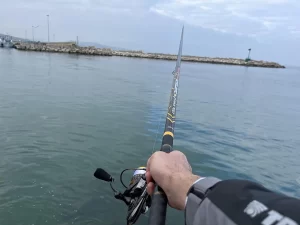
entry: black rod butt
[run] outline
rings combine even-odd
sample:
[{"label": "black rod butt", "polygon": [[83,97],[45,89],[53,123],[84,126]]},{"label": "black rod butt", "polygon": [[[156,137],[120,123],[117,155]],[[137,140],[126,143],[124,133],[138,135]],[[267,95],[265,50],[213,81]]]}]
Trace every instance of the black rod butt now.
[{"label": "black rod butt", "polygon": [[152,197],[152,201],[149,218],[148,225],[164,225],[165,223],[166,218],[167,206],[168,201],[166,196],[164,192],[160,191],[156,191]]}]

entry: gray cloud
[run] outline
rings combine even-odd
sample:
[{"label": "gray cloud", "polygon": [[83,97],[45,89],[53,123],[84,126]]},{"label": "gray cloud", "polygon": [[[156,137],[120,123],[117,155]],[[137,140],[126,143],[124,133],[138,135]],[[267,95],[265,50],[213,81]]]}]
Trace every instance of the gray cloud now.
[{"label": "gray cloud", "polygon": [[[297,32],[300,31],[300,26],[299,22],[300,18],[299,12],[300,8],[300,2],[293,0],[230,0],[226,1],[222,0],[169,0],[155,5],[150,10],[159,14],[184,21],[185,22],[197,26],[222,32],[231,33],[239,35],[246,35],[251,37],[268,38],[270,36],[277,35],[281,36],[280,33],[284,32],[294,38],[300,38]],[[288,29],[288,25],[294,27],[292,31]]]}]

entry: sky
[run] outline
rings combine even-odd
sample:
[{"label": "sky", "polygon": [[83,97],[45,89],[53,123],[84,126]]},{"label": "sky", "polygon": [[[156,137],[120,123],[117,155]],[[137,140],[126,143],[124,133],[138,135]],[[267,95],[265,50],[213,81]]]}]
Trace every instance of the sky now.
[{"label": "sky", "polygon": [[79,41],[96,42],[100,44],[150,52],[176,53],[178,48],[182,24],[185,26],[185,30],[183,54],[216,57],[247,58],[248,48],[252,49],[251,58],[259,60],[275,61],[287,65],[299,65],[300,39],[300,0],[159,0],[34,0],[0,0],[1,4],[0,13],[0,33],[6,33],[20,37],[32,38],[32,26],[40,26],[34,30],[35,39],[46,41],[48,36],[47,29],[47,14],[49,15],[50,27],[50,40],[63,41],[75,40],[78,35]]}]

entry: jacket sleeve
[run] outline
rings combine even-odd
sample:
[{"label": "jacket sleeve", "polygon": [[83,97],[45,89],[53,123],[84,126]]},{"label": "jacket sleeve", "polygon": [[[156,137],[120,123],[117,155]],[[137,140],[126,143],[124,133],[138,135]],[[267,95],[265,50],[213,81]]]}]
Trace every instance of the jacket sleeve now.
[{"label": "jacket sleeve", "polygon": [[286,196],[282,194],[275,193],[254,182],[239,180],[231,180],[221,181],[215,178],[207,177],[195,183],[191,188],[188,194],[185,212],[185,217],[186,225],[300,225],[300,200]]}]

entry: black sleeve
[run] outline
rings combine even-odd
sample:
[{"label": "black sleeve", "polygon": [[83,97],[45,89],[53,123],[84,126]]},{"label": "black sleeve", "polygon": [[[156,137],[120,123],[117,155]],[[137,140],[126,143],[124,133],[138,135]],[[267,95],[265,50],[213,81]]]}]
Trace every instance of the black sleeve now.
[{"label": "black sleeve", "polygon": [[216,182],[213,186],[209,187],[204,186],[206,178],[195,183],[189,192],[188,196],[185,215],[187,225],[260,225],[300,225],[300,200],[273,192],[254,182],[239,180],[229,180]]}]

